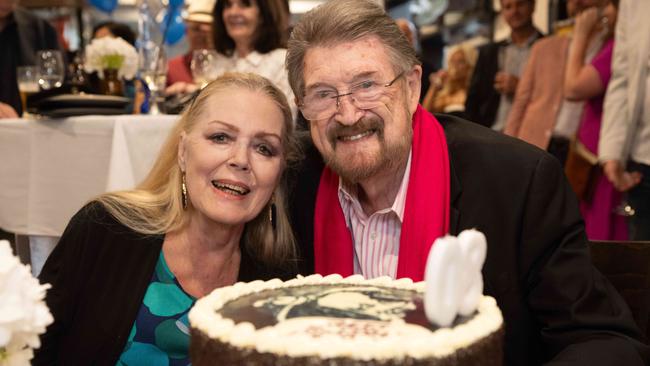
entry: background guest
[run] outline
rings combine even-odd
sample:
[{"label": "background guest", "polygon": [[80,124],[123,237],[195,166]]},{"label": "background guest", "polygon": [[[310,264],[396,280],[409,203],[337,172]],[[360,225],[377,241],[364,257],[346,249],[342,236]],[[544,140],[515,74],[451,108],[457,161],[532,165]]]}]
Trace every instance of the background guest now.
[{"label": "background guest", "polygon": [[426,93],[422,103],[424,108],[433,113],[443,112],[446,113],[454,113],[462,115],[464,111],[467,94],[467,90],[476,60],[477,52],[474,47],[467,45],[458,45],[450,48],[448,52],[447,65],[447,69],[429,75],[430,86]]},{"label": "background guest", "polygon": [[[215,48],[222,57],[216,61],[216,74],[220,74],[228,71],[253,72],[266,77],[285,93],[287,99],[293,101],[294,97],[288,82],[284,62],[286,53],[287,25],[288,24],[285,0],[268,0],[264,1],[248,0],[225,0],[216,2],[213,13],[213,37]],[[192,91],[196,89],[196,85],[184,83],[176,83],[165,90],[169,94]],[[294,117],[297,109],[291,102]]]},{"label": "background guest", "polygon": [[607,90],[598,154],[606,176],[619,191],[627,192],[627,201],[630,205],[629,232],[631,240],[650,240],[650,73],[648,69],[650,62],[650,25],[646,14],[650,14],[650,1],[621,0],[619,11],[620,20],[617,25],[612,67],[612,77]]},{"label": "background guest", "polygon": [[[404,18],[400,18],[395,20],[395,21],[400,29],[405,35],[409,41],[413,46],[417,52],[417,56],[421,63],[422,71],[422,77],[421,81],[422,85],[422,90],[428,90],[429,86],[430,86],[429,75],[434,72],[434,68],[431,63],[421,53],[421,48],[419,44],[419,39],[417,27],[410,21]],[[423,93],[421,96],[421,101],[425,98]]]},{"label": "background guest", "polygon": [[96,25],[93,30],[93,39],[97,38],[108,37],[118,37],[123,39],[133,46],[135,47],[136,34],[129,26],[125,24],[112,21],[106,21],[108,22],[103,22]]},{"label": "background guest", "polygon": [[206,49],[214,49],[212,37],[212,24],[213,20],[212,13],[215,4],[215,0],[193,0],[189,5],[185,20],[187,32],[187,38],[189,45],[188,53],[176,57],[169,60],[167,75],[167,85],[171,85],[177,82],[193,83],[193,78],[191,68],[192,55],[195,50]]},{"label": "background guest", "polygon": [[72,218],[59,243],[48,260],[40,276],[41,282],[53,284],[45,300],[56,321],[48,328],[32,364],[134,364],[166,364],[172,357],[177,364],[188,364],[189,326],[187,314],[195,300],[216,288],[242,281],[292,276],[293,238],[285,208],[284,169],[295,156],[291,113],[284,94],[266,79],[254,74],[227,74],[207,86],[187,109],[171,132],[148,176],[135,190],[104,194],[84,207]]},{"label": "background guest", "polygon": [[479,123],[498,131],[502,131],[505,126],[518,82],[528,58],[532,44],[543,36],[541,32],[534,27],[532,18],[535,7],[535,0],[501,0],[501,14],[511,31],[509,39],[499,42],[492,42],[479,48],[477,65],[481,67],[474,69],[468,90],[465,111],[467,118],[472,121]]},{"label": "background guest", "polygon": [[[285,0],[268,0],[264,1],[248,0],[226,0],[218,1],[214,9],[213,35],[217,51],[228,57],[228,61],[223,68],[225,72],[231,70],[257,73],[268,78],[285,93],[288,101],[293,101],[294,97],[288,82],[286,69],[284,65],[286,50],[288,17]],[[295,103],[291,104],[294,117],[297,110]]]},{"label": "background guest", "polygon": [[[570,139],[575,135],[583,110],[583,103],[565,100],[563,95],[564,73],[571,39],[565,35],[554,35],[540,40],[533,45],[525,68],[516,90],[514,100],[504,129],[504,133],[521,139],[548,151],[564,164],[568,152]],[[600,6],[604,4],[605,0],[567,0],[567,13],[572,17],[592,6]],[[598,35],[594,35],[590,40],[588,49],[584,61],[589,62],[601,47],[602,41]]]},{"label": "background guest", "polygon": [[[614,43],[614,28],[616,24],[618,0],[611,0],[605,7],[600,15],[601,10],[594,7],[587,9],[577,16],[565,74],[564,94],[567,99],[578,101],[586,101],[584,111],[580,125],[575,139],[596,156],[598,149],[598,141],[601,125],[603,104],[607,85],[611,76],[611,62]],[[606,178],[600,175],[595,182],[591,197],[581,200],[580,206],[581,212],[585,220],[585,226],[588,237],[593,240],[626,240],[628,235],[624,217],[616,213],[616,208],[621,204],[622,196]],[[607,34],[602,48],[589,64],[584,63],[585,55],[589,40],[595,34],[602,31],[603,22],[607,28]]]},{"label": "background guest", "polygon": [[36,51],[47,49],[60,49],[55,29],[49,23],[17,5],[17,0],[0,0],[0,77],[2,81],[0,85],[0,118],[16,118],[23,113],[16,77],[16,67],[21,66],[36,65]]}]

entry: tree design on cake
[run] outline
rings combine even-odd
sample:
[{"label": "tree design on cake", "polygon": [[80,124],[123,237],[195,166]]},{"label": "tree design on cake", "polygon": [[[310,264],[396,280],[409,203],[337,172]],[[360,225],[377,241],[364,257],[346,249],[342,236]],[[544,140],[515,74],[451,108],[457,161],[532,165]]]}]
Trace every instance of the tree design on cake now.
[{"label": "tree design on cake", "polygon": [[403,317],[406,311],[416,309],[411,293],[404,291],[393,291],[371,286],[351,286],[342,288],[338,287],[329,289],[325,286],[310,286],[302,288],[281,289],[279,296],[256,301],[252,305],[257,308],[264,308],[273,314],[278,321],[283,321],[287,319],[310,316],[318,316],[338,318],[349,318],[386,321]]}]

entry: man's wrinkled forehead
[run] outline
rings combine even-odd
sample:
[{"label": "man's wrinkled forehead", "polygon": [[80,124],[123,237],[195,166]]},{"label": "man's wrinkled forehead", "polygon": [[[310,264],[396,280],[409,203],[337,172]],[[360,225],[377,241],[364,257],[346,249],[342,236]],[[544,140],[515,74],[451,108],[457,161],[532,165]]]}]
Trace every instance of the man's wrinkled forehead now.
[{"label": "man's wrinkled forehead", "polygon": [[337,78],[341,82],[352,82],[362,75],[380,73],[391,66],[390,59],[386,47],[380,39],[374,36],[368,36],[357,40],[345,41],[312,47],[305,52],[303,80],[306,88],[315,83],[325,80]]}]

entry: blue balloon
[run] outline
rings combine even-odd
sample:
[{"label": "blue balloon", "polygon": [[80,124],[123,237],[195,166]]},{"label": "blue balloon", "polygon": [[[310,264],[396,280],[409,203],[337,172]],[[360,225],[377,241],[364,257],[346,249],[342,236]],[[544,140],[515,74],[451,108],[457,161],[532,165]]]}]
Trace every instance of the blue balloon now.
[{"label": "blue balloon", "polygon": [[118,1],[116,0],[89,0],[90,4],[97,8],[98,9],[104,12],[110,13],[117,7]]},{"label": "blue balloon", "polygon": [[182,39],[185,35],[186,27],[181,15],[179,9],[173,10],[167,12],[164,17],[161,26],[162,31],[165,36],[165,41],[168,45],[172,45],[176,43]]},{"label": "blue balloon", "polygon": [[174,9],[181,9],[184,4],[184,0],[169,0],[169,6]]}]

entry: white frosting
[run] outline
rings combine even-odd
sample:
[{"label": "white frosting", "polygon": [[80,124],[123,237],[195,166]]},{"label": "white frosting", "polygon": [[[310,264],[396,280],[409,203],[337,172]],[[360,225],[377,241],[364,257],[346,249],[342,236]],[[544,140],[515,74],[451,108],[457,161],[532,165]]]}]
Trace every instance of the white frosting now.
[{"label": "white frosting", "polygon": [[[284,347],[281,352],[294,356],[303,356],[317,354],[326,357],[355,357],[361,347],[364,354],[376,358],[378,354],[385,354],[384,358],[395,357],[394,353],[391,349],[395,341],[408,337],[427,337],[431,332],[425,328],[400,321],[387,322],[381,321],[320,317],[302,317],[289,319],[273,327],[267,327],[258,331],[258,336],[263,339],[279,338],[292,340],[283,343]],[[267,351],[278,352],[276,342],[271,342],[270,347]],[[322,350],[324,344],[330,350]],[[295,346],[297,341],[300,347]]]},{"label": "white frosting", "polygon": [[435,241],[428,256],[425,274],[426,288],[424,300],[425,306],[425,312],[430,322],[446,327],[450,325],[458,314],[468,316],[475,312],[483,292],[483,281],[481,271],[486,255],[487,245],[485,236],[477,230],[465,230],[458,237],[446,236]]},{"label": "white frosting", "polygon": [[[338,275],[327,276],[313,275],[306,277],[300,276],[284,283],[278,280],[263,282],[239,283],[235,285],[218,289],[198,301],[188,314],[191,326],[210,337],[240,348],[254,349],[258,351],[290,356],[317,356],[322,358],[347,357],[360,360],[377,359],[391,359],[409,357],[418,358],[441,357],[451,354],[460,348],[468,346],[499,329],[504,321],[493,297],[482,296],[478,303],[478,314],[466,322],[453,328],[444,328],[434,331],[399,320],[381,321],[342,318],[304,317],[287,319],[275,325],[256,330],[248,321],[236,324],[231,320],[221,316],[218,311],[225,303],[245,295],[271,289],[310,285],[332,284],[374,286],[416,291],[422,294],[425,286],[424,282],[414,283],[409,279],[393,281],[385,277],[365,281],[360,275],[343,278]],[[339,306],[337,302],[367,303],[367,299],[345,293],[346,300],[332,293],[325,297],[323,305],[330,307]],[[278,301],[290,304],[293,299],[281,299]]]}]

